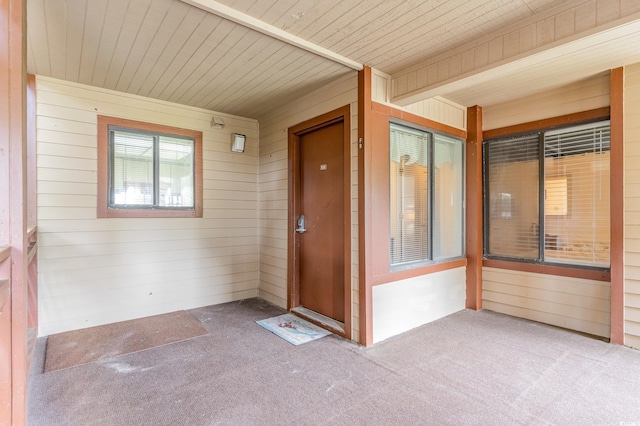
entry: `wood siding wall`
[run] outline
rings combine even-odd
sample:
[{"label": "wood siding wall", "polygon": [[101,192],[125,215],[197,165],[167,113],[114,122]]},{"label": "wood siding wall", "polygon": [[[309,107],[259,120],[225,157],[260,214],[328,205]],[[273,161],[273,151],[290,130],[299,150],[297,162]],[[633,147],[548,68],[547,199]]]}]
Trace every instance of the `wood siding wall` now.
[{"label": "wood siding wall", "polygon": [[376,102],[388,104],[391,103],[391,87],[392,83],[390,75],[383,72],[375,69],[371,69],[371,99]]},{"label": "wood siding wall", "polygon": [[624,271],[625,302],[624,315],[624,341],[625,345],[640,349],[640,63],[625,68],[624,101],[624,153],[625,157],[624,200],[625,205],[624,244],[625,248],[624,259],[625,264]]},{"label": "wood siding wall", "polygon": [[467,126],[466,113],[466,107],[460,105],[441,97],[435,97],[408,105],[402,108],[412,113],[455,128],[466,130]]},{"label": "wood siding wall", "polygon": [[351,178],[352,198],[352,245],[352,283],[352,335],[355,340],[358,335],[358,275],[357,172],[357,110],[357,75],[354,71],[352,75],[342,78],[275,111],[260,121],[260,165],[258,189],[260,240],[260,296],[282,307],[287,306],[287,247],[288,185],[288,128],[301,122],[328,112],[345,105],[351,105],[351,146],[352,168]]},{"label": "wood siding wall", "polygon": [[610,337],[610,286],[608,282],[533,273],[485,267],[483,271],[483,308],[493,311],[528,319],[599,336]]},{"label": "wood siding wall", "polygon": [[[252,120],[57,80],[37,77],[37,136],[40,309],[40,335],[48,334],[256,296],[258,285],[258,221],[257,217],[258,123]],[[200,219],[148,219],[96,219],[97,179],[97,114],[203,131],[204,216]],[[242,154],[230,153],[231,132],[247,134],[247,150]],[[224,130],[212,129],[209,122],[213,114],[224,118]]]},{"label": "wood siding wall", "polygon": [[556,117],[572,113],[610,106],[610,95],[609,72],[589,79],[561,87],[555,90],[542,92],[525,98],[489,106],[483,106],[483,130],[490,130],[547,118]]},{"label": "wood siding wall", "polygon": [[[602,48],[601,42],[592,36],[596,33],[635,21],[640,10],[640,3],[633,0],[575,0],[558,2],[556,7],[532,15],[511,25],[501,26],[495,31],[429,58],[422,62],[394,73],[392,100],[401,103],[407,103],[426,94],[447,91],[445,86],[453,82],[454,90],[460,90],[461,81],[481,80],[485,74],[502,75],[517,74],[519,79],[511,78],[510,85],[533,84],[541,77],[536,72],[542,62],[560,53],[563,58],[552,62],[553,72],[570,73],[577,68],[589,68],[589,62],[581,63],[579,56],[558,50],[560,46],[576,43]],[[500,90],[509,91],[511,87],[502,82]]]},{"label": "wood siding wall", "polygon": [[[573,278],[483,267],[483,308],[600,336],[610,337],[610,283],[578,278]],[[483,130],[489,130],[592,109],[609,106],[610,100],[609,73],[550,91],[543,92],[529,97],[483,108]]]},{"label": "wood siding wall", "polygon": [[380,103],[392,105],[396,108],[405,110],[419,116],[459,129],[466,130],[466,107],[455,103],[439,96],[424,100],[419,101],[405,106],[394,105],[391,101],[391,89],[392,83],[391,76],[380,71],[372,69],[372,101]]}]

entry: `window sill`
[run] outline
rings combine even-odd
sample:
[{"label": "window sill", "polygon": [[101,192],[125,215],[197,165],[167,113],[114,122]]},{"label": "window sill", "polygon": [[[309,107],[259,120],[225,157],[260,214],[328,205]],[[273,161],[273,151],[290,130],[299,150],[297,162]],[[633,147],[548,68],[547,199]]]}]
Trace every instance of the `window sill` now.
[{"label": "window sill", "polygon": [[457,268],[464,267],[467,265],[467,258],[462,258],[424,266],[398,271],[391,272],[373,277],[373,281],[372,285],[380,285],[420,276],[427,275],[434,273]]},{"label": "window sill", "polygon": [[116,209],[109,208],[105,209],[98,209],[97,216],[99,218],[202,218],[202,210],[186,209],[175,210],[165,209]]},{"label": "window sill", "polygon": [[611,275],[609,270],[597,269],[587,269],[578,267],[564,266],[557,266],[545,265],[514,260],[506,260],[488,259],[484,258],[482,263],[483,267],[488,267],[518,271],[560,276],[593,280],[607,282],[611,282]]}]

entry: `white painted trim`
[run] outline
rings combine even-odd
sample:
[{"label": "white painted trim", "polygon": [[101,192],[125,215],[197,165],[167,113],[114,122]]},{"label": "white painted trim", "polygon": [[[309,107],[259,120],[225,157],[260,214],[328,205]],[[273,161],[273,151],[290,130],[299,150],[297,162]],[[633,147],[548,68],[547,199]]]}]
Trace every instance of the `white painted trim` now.
[{"label": "white painted trim", "polygon": [[346,57],[282,30],[267,23],[230,7],[213,0],[181,0],[183,2],[241,25],[266,35],[320,56],[338,63],[358,71],[363,69],[363,65]]}]

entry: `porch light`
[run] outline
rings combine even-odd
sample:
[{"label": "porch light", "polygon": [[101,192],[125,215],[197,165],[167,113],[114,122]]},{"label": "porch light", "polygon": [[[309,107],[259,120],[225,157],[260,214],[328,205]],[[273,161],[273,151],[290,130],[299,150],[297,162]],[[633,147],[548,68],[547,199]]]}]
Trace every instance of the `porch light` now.
[{"label": "porch light", "polygon": [[240,152],[240,153],[244,152],[245,148],[246,136],[242,134],[234,133],[232,135],[232,140],[231,151],[234,152]]}]

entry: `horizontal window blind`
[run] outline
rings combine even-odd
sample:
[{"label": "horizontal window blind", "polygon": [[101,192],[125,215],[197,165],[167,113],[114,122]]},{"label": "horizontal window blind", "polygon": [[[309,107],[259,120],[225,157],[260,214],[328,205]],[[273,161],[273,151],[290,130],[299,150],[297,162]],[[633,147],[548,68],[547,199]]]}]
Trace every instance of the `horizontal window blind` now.
[{"label": "horizontal window blind", "polygon": [[134,132],[114,131],[112,135],[113,141],[112,146],[113,166],[112,173],[111,204],[122,205],[154,205],[154,199],[154,140],[153,136]]},{"label": "horizontal window blind", "polygon": [[544,144],[545,158],[554,158],[598,152],[610,151],[610,120],[595,123],[591,123],[573,127],[549,131],[544,133]]},{"label": "horizontal window blind", "polygon": [[492,256],[535,260],[550,264],[569,264],[578,266],[605,267],[610,265],[609,247],[610,243],[610,123],[609,120],[554,129],[533,134],[484,141],[485,214],[485,254]]},{"label": "horizontal window blind", "polygon": [[429,159],[428,154],[431,134],[423,131],[391,123],[390,126],[390,160],[398,164],[402,162],[407,165],[411,165],[416,163],[423,167],[427,167]]},{"label": "horizontal window blind", "polygon": [[159,139],[159,203],[161,206],[184,207],[194,207],[194,140],[162,136]]},{"label": "horizontal window blind", "polygon": [[391,265],[396,265],[421,261],[429,259],[428,234],[429,225],[428,220],[428,171],[430,134],[421,131],[390,123],[390,130],[390,222],[390,259]]},{"label": "horizontal window blind", "polygon": [[486,206],[488,222],[486,244],[487,254],[501,256],[530,259],[537,259],[539,255],[539,211],[538,188],[540,135],[536,133],[517,137],[489,141],[485,142],[485,159],[488,170],[485,170],[485,184],[488,189],[488,202]]},{"label": "horizontal window blind", "polygon": [[604,121],[547,132],[544,137],[545,221],[545,243],[544,260],[548,262],[609,266],[610,217],[609,208],[610,178],[610,121]]}]

